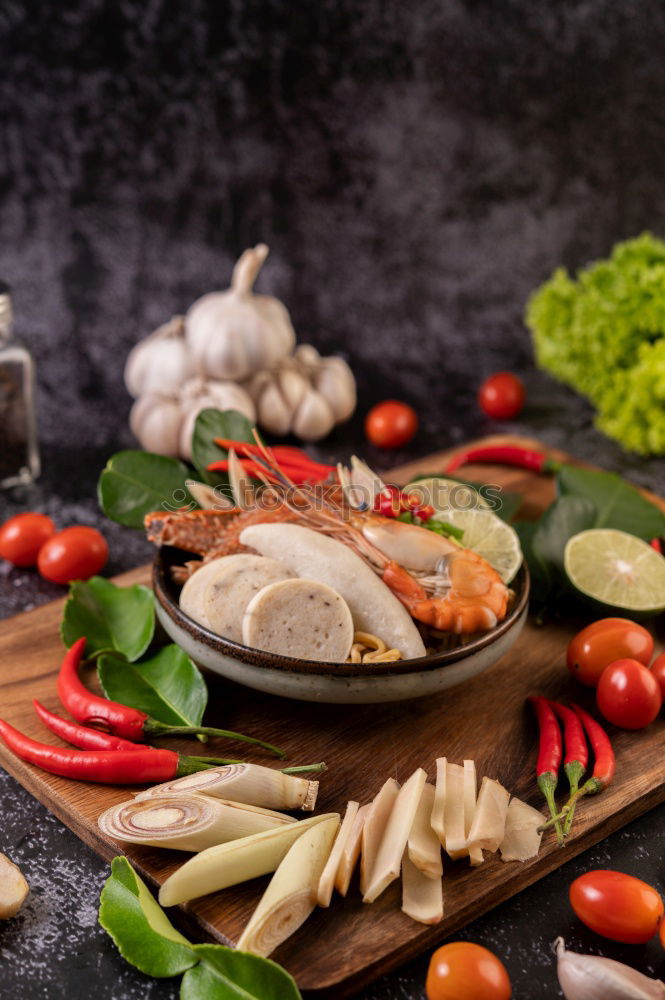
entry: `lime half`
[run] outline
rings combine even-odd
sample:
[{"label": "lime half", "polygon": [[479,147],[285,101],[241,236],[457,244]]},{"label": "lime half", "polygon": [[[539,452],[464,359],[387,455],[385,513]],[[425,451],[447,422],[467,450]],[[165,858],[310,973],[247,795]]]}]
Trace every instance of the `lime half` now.
[{"label": "lime half", "polygon": [[423,505],[432,506],[438,512],[447,513],[452,509],[466,510],[473,509],[490,509],[490,505],[479,492],[471,486],[443,477],[434,477],[426,479],[418,480],[403,488],[403,492],[409,494],[415,494]]},{"label": "lime half", "polygon": [[482,509],[457,510],[452,509],[433,516],[437,520],[445,521],[464,531],[461,543],[483,557],[499,574],[506,584],[510,583],[519,569],[523,558],[518,535],[514,529],[492,512]]},{"label": "lime half", "polygon": [[665,610],[665,558],[644,541],[626,532],[610,529],[589,529],[572,536],[567,542],[564,553],[564,568],[571,582],[581,593],[605,605],[627,611],[652,614]]}]

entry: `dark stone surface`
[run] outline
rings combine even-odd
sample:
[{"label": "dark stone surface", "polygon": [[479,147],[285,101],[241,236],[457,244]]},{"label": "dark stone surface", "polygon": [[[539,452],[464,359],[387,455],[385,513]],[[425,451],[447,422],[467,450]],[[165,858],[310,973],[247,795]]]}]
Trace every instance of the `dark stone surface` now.
[{"label": "dark stone surface", "polygon": [[[0,496],[0,518],[27,507],[47,511],[60,523],[101,523],[93,492],[98,471],[112,450],[130,443],[122,368],[129,346],[203,292],[226,285],[233,260],[244,247],[262,238],[273,250],[258,287],[286,300],[300,338],[347,354],[360,378],[360,415],[319,447],[320,456],[340,458],[356,448],[377,466],[389,460],[363,445],[361,413],[373,400],[397,394],[418,406],[423,427],[407,453],[390,457],[391,464],[496,428],[480,419],[473,400],[480,377],[498,368],[519,368],[528,384],[530,402],[517,427],[663,491],[665,461],[640,462],[594,432],[586,405],[532,369],[530,346],[521,318],[527,294],[560,262],[574,268],[608,252],[613,242],[650,227],[663,234],[662,152],[665,140],[664,6],[655,0],[626,4],[611,0],[504,0],[500,3],[375,0],[327,0],[294,6],[282,0],[179,3],[89,0],[26,4],[9,0],[0,6],[0,171],[0,274],[14,285],[19,327],[37,356],[44,477],[35,488]],[[0,929],[0,997],[175,998],[178,983],[150,981],[125,964],[94,921],[106,866],[3,772],[0,846],[22,864],[34,889],[23,915]],[[518,999],[558,996],[549,945],[560,932],[575,946],[625,959],[649,972],[665,973],[658,946],[628,949],[583,933],[566,904],[566,887],[577,873],[600,864],[633,872],[662,887],[665,811],[660,808],[468,928],[464,935],[493,948],[507,963]],[[62,590],[0,563],[0,612],[4,617],[59,595]],[[421,998],[427,959],[421,959],[364,991],[363,1000]],[[106,523],[112,573],[145,560],[149,547],[130,532]]]}]

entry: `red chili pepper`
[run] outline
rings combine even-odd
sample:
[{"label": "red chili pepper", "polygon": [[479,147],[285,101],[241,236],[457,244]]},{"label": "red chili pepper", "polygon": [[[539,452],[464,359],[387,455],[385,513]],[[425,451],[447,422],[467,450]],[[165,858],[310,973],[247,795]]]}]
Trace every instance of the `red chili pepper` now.
[{"label": "red chili pepper", "polygon": [[388,484],[375,496],[372,511],[386,517],[396,518],[400,512],[404,509],[402,501],[402,495],[399,489],[392,484]]},{"label": "red chili pepper", "polygon": [[46,709],[38,700],[33,699],[33,705],[36,712],[47,728],[66,742],[81,749],[96,750],[116,750],[135,751],[149,749],[141,745],[103,731],[82,726],[55,714]]},{"label": "red chili pepper", "polygon": [[587,735],[595,756],[594,770],[591,776],[579,790],[576,797],[580,797],[586,794],[597,794],[607,787],[611,782],[615,774],[616,764],[615,755],[609,738],[602,726],[578,705],[573,704],[572,708],[580,719]]},{"label": "red chili pepper", "polygon": [[[335,471],[335,466],[317,462],[301,449],[291,446],[282,446],[278,445],[268,449],[279,465],[289,466],[314,471],[320,474],[317,478],[322,481]],[[251,458],[261,457],[264,453],[262,448],[258,445],[235,441],[223,438],[214,438],[215,443],[227,450],[233,449],[240,456]]]},{"label": "red chili pepper", "polygon": [[464,465],[475,462],[499,464],[524,468],[539,473],[554,473],[560,469],[562,463],[550,458],[543,453],[510,445],[492,445],[470,449],[458,453],[449,461],[444,471],[450,475]]},{"label": "red chili pepper", "polygon": [[[588,762],[588,748],[581,720],[575,712],[569,708],[551,700],[550,705],[563,724],[565,749],[564,770],[568,779],[571,799],[575,796],[579,787],[579,783],[587,768]],[[574,805],[566,815],[563,827],[563,836],[569,832],[572,824],[574,809]]]},{"label": "red chili pepper", "polygon": [[0,735],[8,747],[20,758],[39,767],[43,770],[64,777],[101,783],[118,784],[154,784],[216,766],[225,762],[212,758],[185,757],[171,750],[144,747],[132,750],[77,750],[55,747],[37,742],[0,719]]},{"label": "red chili pepper", "polygon": [[661,539],[658,537],[654,537],[649,543],[654,550],[660,554],[663,554],[663,547]]},{"label": "red chili pepper", "polygon": [[[264,468],[256,462],[250,459],[241,458],[237,459],[244,473],[253,478],[260,478],[262,476],[274,482],[279,482],[278,477],[272,472]],[[207,466],[208,471],[228,472],[229,466],[228,460],[218,460],[211,463]]]},{"label": "red chili pepper", "polygon": [[250,743],[268,750],[279,757],[284,757],[286,753],[273,745],[249,736],[217,728],[197,726],[173,726],[162,723],[141,711],[98,696],[89,691],[81,682],[78,673],[87,639],[81,636],[64,655],[58,678],[57,687],[58,695],[63,706],[78,722],[94,726],[134,742],[144,742],[149,736],[196,735],[218,736]]},{"label": "red chili pepper", "polygon": [[557,813],[554,795],[558,781],[558,774],[562,757],[562,747],[561,732],[555,715],[546,698],[538,696],[527,698],[535,711],[539,727],[540,738],[537,765],[537,780],[538,786],[546,801],[554,824],[559,843],[563,844],[563,835]]}]

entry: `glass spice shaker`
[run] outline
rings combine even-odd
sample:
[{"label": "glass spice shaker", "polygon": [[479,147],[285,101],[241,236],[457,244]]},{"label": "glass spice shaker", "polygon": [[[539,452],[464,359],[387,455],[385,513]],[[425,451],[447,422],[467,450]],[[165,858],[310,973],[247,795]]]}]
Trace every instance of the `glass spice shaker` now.
[{"label": "glass spice shaker", "polygon": [[33,482],[40,474],[40,462],[37,438],[35,403],[35,380],[34,363],[30,352],[14,339],[12,325],[13,320],[10,287],[0,280],[0,489]]}]

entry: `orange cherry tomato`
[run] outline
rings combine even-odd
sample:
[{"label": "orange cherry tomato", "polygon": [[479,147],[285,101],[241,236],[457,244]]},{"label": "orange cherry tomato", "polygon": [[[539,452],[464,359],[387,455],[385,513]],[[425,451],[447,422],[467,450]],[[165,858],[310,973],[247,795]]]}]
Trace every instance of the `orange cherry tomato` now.
[{"label": "orange cherry tomato", "polygon": [[406,403],[394,400],[387,400],[372,407],[367,414],[365,421],[365,432],[369,442],[378,447],[390,449],[401,447],[409,442],[414,436],[418,427],[418,417],[416,411]]},{"label": "orange cherry tomato", "polygon": [[89,526],[76,526],[65,529],[54,536],[40,549],[38,559],[38,570],[44,578],[53,582],[64,584],[76,580],[86,580],[100,571],[106,563],[108,556],[108,547],[106,541],[99,531]]},{"label": "orange cherry tomato", "polygon": [[501,372],[491,375],[481,386],[478,393],[478,400],[480,407],[486,415],[492,418],[502,420],[510,419],[518,415],[522,409],[526,398],[526,392],[522,381],[516,376],[509,372]]},{"label": "orange cherry tomato", "polygon": [[653,722],[659,713],[662,705],[662,697],[660,687],[653,673],[642,664],[632,659],[620,659],[611,664],[603,671],[596,690],[596,699],[599,710],[605,719],[620,727],[632,730],[641,729]]},{"label": "orange cherry tomato", "polygon": [[656,657],[651,665],[650,669],[657,681],[660,687],[663,700],[665,700],[665,653],[661,653]]},{"label": "orange cherry tomato", "polygon": [[503,963],[489,950],[477,944],[464,941],[459,941],[444,945],[435,951],[431,957],[426,980],[426,1000],[510,1000],[512,993],[510,979]]},{"label": "orange cherry tomato", "polygon": [[628,658],[636,660],[644,665],[648,665],[653,652],[654,641],[652,635],[642,626],[625,618],[611,617],[596,621],[580,631],[569,643],[567,651],[567,665],[570,672],[582,683],[591,687],[596,687],[603,671],[611,663],[619,659]]},{"label": "orange cherry tomato", "polygon": [[31,512],[25,512],[9,518],[0,529],[0,558],[4,559],[18,567],[27,567],[36,565],[39,551],[46,541],[56,533],[56,528],[52,520],[45,515]]},{"label": "orange cherry tomato", "polygon": [[578,918],[593,931],[609,939],[625,943],[646,943],[657,933],[664,910],[663,900],[655,889],[640,879],[627,874],[610,870],[593,870],[575,879],[569,888],[569,896],[572,907]]}]

